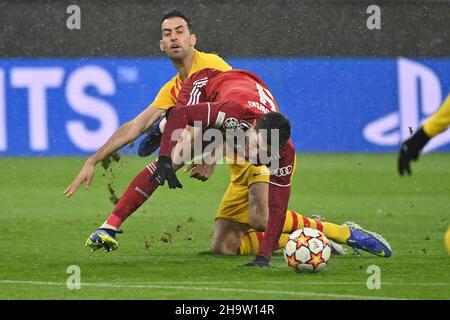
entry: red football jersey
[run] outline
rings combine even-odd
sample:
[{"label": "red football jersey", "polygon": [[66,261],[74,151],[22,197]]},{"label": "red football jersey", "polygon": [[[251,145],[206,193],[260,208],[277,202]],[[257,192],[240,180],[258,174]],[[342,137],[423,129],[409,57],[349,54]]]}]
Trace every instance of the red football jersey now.
[{"label": "red football jersey", "polygon": [[259,111],[262,115],[272,111],[279,112],[278,106],[272,94],[262,80],[252,72],[244,70],[232,70],[224,72],[213,69],[205,68],[194,74],[184,83],[179,95],[177,106],[183,106],[197,104],[201,102],[217,102],[231,100],[237,101],[244,107],[252,108],[255,112]]},{"label": "red football jersey", "polygon": [[[161,142],[160,155],[171,157],[171,153],[177,142],[171,140],[172,134],[175,130],[183,128],[196,122],[201,122],[204,128],[213,127],[221,129],[225,133],[225,129],[233,129],[232,125],[242,128],[249,127],[254,124],[267,113],[273,111],[279,111],[275,100],[267,87],[261,79],[251,72],[243,70],[234,70],[223,72],[212,69],[204,69],[192,75],[184,84],[179,95],[177,106],[171,109],[165,128]],[[270,258],[273,251],[278,248],[278,240],[283,229],[290,193],[291,179],[295,164],[295,151],[291,140],[280,150],[279,166],[271,171],[269,190],[269,217],[259,255]]]}]

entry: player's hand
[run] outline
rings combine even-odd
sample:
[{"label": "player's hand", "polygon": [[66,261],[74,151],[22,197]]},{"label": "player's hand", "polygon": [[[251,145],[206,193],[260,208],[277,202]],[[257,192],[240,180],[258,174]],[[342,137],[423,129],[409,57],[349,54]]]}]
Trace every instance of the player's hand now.
[{"label": "player's hand", "polygon": [[268,259],[262,256],[256,256],[255,260],[246,264],[242,265],[244,267],[251,267],[266,268],[270,267]]},{"label": "player's hand", "polygon": [[156,165],[156,169],[154,173],[150,179],[153,180],[158,179],[160,185],[164,185],[165,181],[167,180],[170,189],[182,188],[182,184],[179,181],[173,169],[172,162],[171,158],[166,156],[159,156]]},{"label": "player's hand", "polygon": [[424,132],[423,128],[421,128],[413,134],[410,138],[403,142],[400,148],[398,162],[398,170],[400,175],[402,176],[406,173],[411,176],[410,161],[416,161],[419,157],[420,153],[425,145],[426,145],[431,138]]},{"label": "player's hand", "polygon": [[95,171],[95,162],[90,159],[88,159],[85,163],[83,167],[78,175],[66,189],[64,192],[64,196],[68,197],[72,196],[77,190],[84,181],[85,183],[86,189],[89,189],[91,182],[94,177]]},{"label": "player's hand", "polygon": [[216,163],[212,164],[205,164],[207,163],[197,164],[191,163],[188,167],[184,169],[184,172],[190,172],[190,177],[193,178],[197,179],[201,181],[205,181],[209,179],[213,173],[215,168]]}]

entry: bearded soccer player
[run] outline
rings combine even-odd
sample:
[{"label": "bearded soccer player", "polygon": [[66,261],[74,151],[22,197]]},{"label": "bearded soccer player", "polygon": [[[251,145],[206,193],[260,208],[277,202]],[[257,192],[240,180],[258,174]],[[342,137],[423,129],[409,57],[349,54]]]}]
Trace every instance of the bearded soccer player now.
[{"label": "bearded soccer player", "polygon": [[177,75],[164,85],[160,90],[155,100],[141,113],[137,117],[121,126],[96,153],[87,160],[78,175],[63,193],[67,196],[73,195],[82,183],[86,182],[86,188],[89,188],[95,172],[95,165],[103,160],[124,146],[133,141],[149,128],[168,108],[176,103],[179,90],[183,82],[192,74],[206,67],[212,67],[221,70],[230,70],[231,68],[225,61],[218,56],[214,54],[200,52],[195,49],[196,37],[191,30],[191,24],[188,18],[179,12],[175,11],[169,13],[164,16],[161,22],[161,33],[160,48],[172,61],[178,72]]},{"label": "bearded soccer player", "polygon": [[[406,173],[411,176],[410,162],[418,160],[420,153],[425,146],[433,137],[446,130],[450,125],[450,94],[449,94],[441,107],[431,116],[423,124],[411,137],[402,143],[399,153],[398,162],[398,170],[400,175],[402,176]],[[450,225],[444,237],[445,245],[450,256]]]},{"label": "bearded soccer player", "polygon": [[[228,70],[232,68],[216,55],[198,52],[194,47],[196,40],[195,35],[191,33],[191,26],[189,20],[179,12],[171,12],[164,16],[161,23],[162,38],[160,42],[160,47],[172,61],[179,72],[159,92],[154,102],[145,110],[133,120],[121,126],[116,132],[93,156],[88,159],[79,174],[65,191],[66,196],[72,196],[84,181],[88,189],[93,178],[95,165],[111,154],[138,137],[148,127],[152,128],[139,147],[139,154],[144,157],[158,147],[161,133],[159,132],[160,122],[163,118],[158,118],[164,111],[177,102],[179,90],[184,81],[196,71],[205,67],[213,67],[220,70]],[[264,199],[258,199],[261,184],[268,183],[268,170],[262,166],[258,167],[247,163],[231,165],[232,175],[232,180],[220,206],[218,217],[225,217],[231,215],[235,215],[237,210],[241,216],[239,223],[245,223],[249,211],[259,210],[263,205]],[[132,181],[119,202],[103,225],[89,237],[86,244],[94,250],[104,247],[108,251],[116,249],[119,245],[114,235],[121,232],[119,228],[123,221],[143,204],[156,187],[148,184],[146,177],[155,164],[151,164],[137,175]],[[330,238],[340,243],[346,243],[350,238],[351,232],[349,227],[309,219],[293,211],[288,211],[283,235],[280,239],[279,246],[283,246],[289,234],[299,228],[307,226],[321,230]],[[257,220],[250,224],[257,229],[247,232],[242,239],[234,234],[230,237],[235,241],[222,241],[223,236],[230,240],[229,235],[216,231],[212,247],[213,252],[225,254],[236,254],[236,242],[238,247],[238,253],[245,254],[253,254],[257,252],[263,236],[260,231],[261,227]],[[205,181],[212,173],[215,165],[200,165],[192,167],[192,176]],[[216,230],[228,230],[219,226],[230,222],[226,219],[216,219]],[[149,140],[149,136],[155,138],[156,129],[156,144]]]},{"label": "bearded soccer player", "polygon": [[[176,130],[188,128],[196,122],[201,123],[202,129],[217,128],[226,136],[228,130],[253,130],[254,135],[245,135],[245,151],[246,159],[258,159],[259,152],[275,145],[280,146],[272,154],[270,162],[256,164],[273,166],[276,159],[277,163],[269,174],[269,183],[260,184],[260,199],[266,198],[268,216],[260,213],[252,220],[259,220],[265,231],[256,259],[247,265],[266,267],[274,250],[279,249],[279,240],[285,224],[287,208],[291,190],[291,179],[295,165],[295,151],[290,136],[290,122],[280,114],[275,99],[263,81],[253,73],[242,70],[235,70],[224,72],[212,69],[204,69],[195,74],[186,82],[181,90],[177,107],[171,109],[162,137],[160,153],[156,164],[151,168],[153,172],[152,180],[162,185],[167,180],[170,188],[182,188],[174,172],[184,163],[173,163],[175,147],[184,141],[173,139],[173,135]],[[350,245],[383,256],[391,256],[391,250],[386,241],[379,236],[355,226],[346,226],[350,234],[346,242]],[[226,234],[228,239],[232,234],[237,235],[236,245],[248,230],[248,222],[252,217],[244,217],[245,212],[235,211],[226,216],[218,216],[217,221],[223,220],[228,223],[216,225],[215,233]],[[267,140],[261,139],[262,130],[267,130]],[[272,130],[279,132],[279,140],[272,134]],[[239,221],[246,218],[247,224]]]},{"label": "bearded soccer player", "polygon": [[[178,72],[176,76],[166,83],[159,91],[154,101],[142,112],[132,120],[122,125],[107,141],[104,145],[97,150],[95,154],[88,158],[84,165],[77,176],[66,189],[63,193],[68,197],[72,196],[83,183],[86,183],[86,188],[89,188],[94,177],[95,171],[95,166],[100,162],[118,150],[136,139],[152,126],[168,108],[176,104],[179,91],[183,83],[192,74],[206,67],[211,67],[221,70],[230,70],[231,66],[226,63],[222,58],[214,54],[201,52],[195,49],[197,39],[195,35],[192,31],[192,26],[188,18],[178,11],[173,11],[164,15],[160,25],[161,33],[160,48],[171,60]],[[143,176],[140,172],[133,181],[139,180]],[[139,152],[144,153],[148,151],[140,147]],[[138,195],[131,195],[130,197],[138,197]],[[109,227],[107,222],[103,226]],[[115,225],[120,226],[117,222]]]},{"label": "bearded soccer player", "polygon": [[[162,19],[160,27],[161,31],[160,49],[171,59],[178,73],[160,89],[154,101],[140,114],[134,119],[122,125],[96,153],[87,160],[78,175],[64,192],[66,196],[71,197],[83,183],[89,188],[94,177],[95,166],[110,155],[137,138],[149,127],[150,131],[139,146],[139,155],[145,156],[156,150],[159,145],[161,132],[159,132],[160,122],[165,119],[160,116],[177,102],[179,91],[184,82],[194,73],[206,67],[212,67],[219,70],[230,70],[231,68],[224,60],[214,54],[200,52],[195,49],[196,37],[192,32],[192,26],[189,19],[177,10],[166,14]],[[123,221],[137,209],[147,198],[144,191],[151,187],[144,185],[148,182],[145,176],[149,171],[145,169],[132,180],[129,188],[123,196],[123,200],[113,209],[110,216],[100,228],[88,240],[89,246],[94,250],[103,246],[108,250],[117,248],[118,244],[114,237]],[[241,177],[236,182],[234,178],[233,187],[227,194],[232,194],[235,200],[238,194],[242,206],[246,206],[249,195],[248,188],[252,184],[266,178],[266,174],[257,175],[255,170],[262,170],[248,165],[236,165],[232,167],[235,176]],[[242,253],[251,253],[258,248],[261,237],[260,232],[249,232],[243,241]],[[293,211],[288,216],[289,231],[293,231],[305,224],[315,227],[317,223],[311,219],[304,219],[298,214]],[[206,180],[213,171],[214,165],[201,165],[192,167],[192,176],[201,180]],[[228,248],[215,246],[212,250],[219,253],[227,253]],[[345,234],[347,229],[338,226],[330,229],[345,230],[334,234]],[[224,197],[225,204],[231,197]],[[98,242],[104,240],[104,244]],[[148,140],[153,137],[153,141]],[[140,182],[143,186],[139,187]]]}]

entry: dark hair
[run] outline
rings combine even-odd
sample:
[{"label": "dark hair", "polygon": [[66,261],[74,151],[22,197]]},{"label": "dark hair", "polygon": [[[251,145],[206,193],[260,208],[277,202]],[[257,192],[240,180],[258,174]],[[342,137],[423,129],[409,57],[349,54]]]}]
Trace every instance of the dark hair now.
[{"label": "dark hair", "polygon": [[179,11],[175,10],[173,11],[171,11],[165,14],[164,15],[161,20],[160,27],[161,27],[164,20],[175,17],[177,17],[181,18],[186,21],[189,31],[192,31],[192,25],[189,19],[189,18]]},{"label": "dark hair", "polygon": [[279,139],[279,148],[283,147],[288,141],[290,137],[291,133],[291,126],[289,120],[280,113],[276,112],[270,112],[260,118],[255,127],[255,129],[267,129],[267,144],[271,146],[272,140],[272,133],[271,129],[278,129]]}]

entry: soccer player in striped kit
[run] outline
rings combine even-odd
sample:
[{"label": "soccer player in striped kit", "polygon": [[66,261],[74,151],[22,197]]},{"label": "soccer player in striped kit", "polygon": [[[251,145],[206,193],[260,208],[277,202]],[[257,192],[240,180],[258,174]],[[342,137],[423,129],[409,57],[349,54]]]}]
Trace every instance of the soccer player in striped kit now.
[{"label": "soccer player in striped kit", "polygon": [[[172,134],[177,130],[192,127],[195,122],[201,122],[203,129],[214,128],[222,130],[223,134],[227,134],[227,130],[254,130],[254,137],[258,138],[262,130],[267,130],[267,141],[253,140],[247,136],[245,142],[246,160],[254,159],[262,149],[266,149],[277,144],[280,148],[271,154],[279,153],[278,165],[265,175],[269,177],[269,182],[261,184],[258,199],[264,199],[254,218],[232,210],[226,214],[222,211],[216,218],[216,227],[213,242],[218,238],[222,244],[224,239],[230,239],[230,234],[236,235],[235,248],[248,230],[251,219],[265,231],[255,260],[247,265],[264,267],[268,265],[273,251],[279,248],[279,240],[285,225],[287,207],[291,190],[291,180],[295,165],[295,151],[290,136],[290,122],[279,113],[278,105],[264,82],[253,73],[243,70],[234,70],[223,72],[212,69],[204,69],[191,76],[181,89],[177,107],[171,109],[162,137],[160,153],[157,163],[151,166],[152,178],[157,180],[158,184],[163,184],[167,180],[170,188],[182,188],[174,171],[184,164],[172,163],[177,156],[173,154],[179,140],[173,139]],[[349,232],[346,243],[356,249],[362,249],[381,256],[389,257],[391,253],[390,246],[381,236],[363,229],[355,224],[345,226]],[[270,133],[273,128],[279,131],[278,142]],[[258,163],[258,165],[273,165],[273,157],[269,163]]]},{"label": "soccer player in striped kit", "polygon": [[[136,118],[120,127],[116,133],[91,157],[87,160],[79,174],[65,191],[66,196],[72,196],[83,182],[89,187],[94,175],[94,166],[106,157],[138,137],[144,129],[154,124],[151,131],[156,127],[159,131],[160,123],[164,118],[158,118],[162,113],[177,103],[179,91],[184,82],[195,72],[207,67],[212,67],[219,70],[231,70],[230,66],[217,55],[199,52],[193,48],[197,40],[191,30],[190,22],[186,17],[178,12],[171,12],[163,17],[161,24],[162,38],[160,42],[161,48],[174,63],[179,72],[159,92],[154,102]],[[231,181],[219,208],[218,217],[223,217],[216,220],[216,225],[220,225],[235,222],[244,224],[248,222],[249,211],[257,211],[259,204],[258,198],[263,185],[269,182],[268,169],[264,166],[255,166],[248,163],[243,164],[231,164]],[[108,251],[117,249],[118,243],[115,237],[122,223],[142,205],[154,190],[154,185],[148,185],[147,176],[150,172],[146,168],[134,178],[118,203],[102,226],[88,238],[87,243],[93,250],[104,248]],[[259,250],[263,235],[261,225],[257,225],[257,221],[251,221],[255,229],[246,232],[241,237],[242,229],[248,228],[244,225],[235,233],[229,234],[216,232],[211,250],[216,253],[227,254],[256,254]],[[346,243],[351,234],[349,227],[308,218],[288,209],[282,235],[279,240],[279,247],[283,246],[290,233],[305,226],[316,228],[324,232],[328,238],[340,243]],[[214,167],[198,165],[190,168],[194,177],[204,180],[211,174]],[[147,155],[149,150],[158,146],[147,140],[149,134],[140,145],[139,151],[140,155]],[[222,241],[224,237],[234,241]],[[232,221],[226,217],[234,217]],[[152,168],[154,163],[147,167]]]}]

